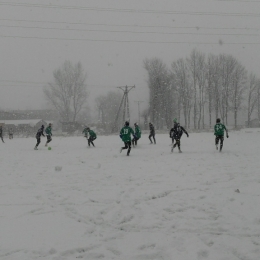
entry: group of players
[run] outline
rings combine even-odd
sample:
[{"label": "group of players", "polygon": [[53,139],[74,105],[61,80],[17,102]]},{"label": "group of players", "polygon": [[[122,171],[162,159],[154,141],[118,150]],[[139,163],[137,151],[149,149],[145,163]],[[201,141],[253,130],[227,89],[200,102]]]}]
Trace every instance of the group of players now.
[{"label": "group of players", "polygon": [[[131,146],[136,146],[138,141],[141,137],[141,129],[137,123],[134,124],[134,130],[129,126],[129,122],[127,120],[124,126],[120,132],[120,137],[124,143],[125,146],[120,148],[120,153],[126,149],[127,151],[127,156],[130,156]],[[184,132],[189,138],[188,132],[184,128],[184,127],[179,124],[176,118],[173,120],[174,124],[170,130],[169,135],[172,140],[171,149],[172,153],[177,145],[180,153],[181,153],[181,144],[180,140]],[[226,137],[229,137],[227,128],[222,124],[220,119],[218,118],[214,127],[214,131],[215,139],[216,150],[222,151],[224,139],[224,133],[226,130]],[[50,122],[46,129],[43,124],[37,132],[36,135],[37,142],[34,148],[36,150],[38,150],[38,147],[41,141],[41,137],[46,135],[47,139],[45,146],[47,147],[52,140],[52,125]],[[87,126],[82,132],[88,141],[88,147],[92,146],[91,145],[95,148],[94,141],[97,137],[96,133]],[[155,133],[155,129],[152,123],[150,121],[149,126],[150,132],[149,136],[150,144],[156,144]],[[4,144],[3,135],[3,129],[0,124],[0,138]],[[10,139],[13,139],[13,133]],[[217,147],[220,142],[220,148]]]},{"label": "group of players", "polygon": [[[45,128],[43,124],[37,132],[36,135],[37,142],[34,148],[36,150],[38,150],[38,145],[40,144],[41,140],[41,136],[45,136],[46,134],[47,140],[45,146],[48,147],[48,142],[49,144],[52,140],[52,125],[50,122],[48,126],[45,130]],[[97,137],[96,133],[88,127],[86,127],[83,131],[82,133],[84,133],[86,138],[87,138],[88,142],[88,144],[89,148],[90,147],[91,143],[94,148],[95,146],[93,141],[97,138]],[[45,131],[45,135],[44,133]]]},{"label": "group of players", "polygon": [[[129,125],[129,123],[130,122],[126,121],[124,126],[121,130],[120,133],[120,137],[124,143],[126,145],[119,150],[121,154],[122,150],[127,149],[127,156],[131,155],[130,154],[131,148],[131,144],[134,145],[132,146],[137,145],[137,141],[140,139],[141,135],[141,131],[137,123],[134,124],[135,128],[135,132]],[[180,153],[181,151],[180,144],[180,140],[183,133],[187,133],[186,134],[188,138],[189,136],[186,130],[178,123],[176,118],[172,121],[174,121],[174,126],[170,130],[170,137],[172,140],[172,146],[171,151],[172,153],[174,149],[177,145]],[[155,133],[155,129],[152,123],[150,121],[149,126],[150,132],[149,136],[150,144],[156,144]],[[131,139],[131,134],[133,137],[133,139]]]},{"label": "group of players", "polygon": [[[129,156],[131,149],[131,145],[136,146],[137,142],[141,137],[141,129],[137,123],[134,124],[134,130],[129,126],[129,122],[127,120],[124,126],[120,132],[120,137],[126,146],[120,148],[120,154],[123,150],[127,149],[127,156]],[[180,153],[181,153],[181,139],[183,132],[189,137],[188,132],[184,128],[184,127],[179,124],[176,118],[174,118],[173,121],[174,124],[170,131],[170,137],[172,140],[172,144],[171,151],[172,153],[174,149],[177,145]],[[217,150],[222,151],[224,139],[224,133],[226,130],[226,136],[228,139],[228,131],[225,125],[221,123],[220,119],[218,118],[214,127],[215,143]],[[45,146],[52,141],[52,126],[51,122],[45,130],[43,124],[36,134],[36,138],[37,142],[33,150],[38,150],[38,147],[41,141],[41,137],[46,135],[47,139]],[[92,146],[91,145],[95,148],[94,141],[97,137],[96,133],[87,126],[83,131],[83,132],[88,141],[88,147]],[[149,127],[150,131],[149,138],[151,144],[156,144],[155,134],[155,130],[153,124],[149,122]],[[0,138],[4,144],[3,133],[3,129],[0,124]],[[10,140],[13,138],[13,134],[9,135]],[[220,142],[220,148],[217,147]]]},{"label": "group of players", "polygon": [[44,131],[44,126],[43,124],[37,132],[36,135],[37,142],[34,148],[34,150],[38,150],[38,145],[40,144],[41,140],[41,136],[44,136],[45,137],[44,133],[45,132],[47,139],[45,146],[47,147],[48,145],[52,140],[52,125],[50,122],[48,126]]},{"label": "group of players", "polygon": [[[46,134],[47,140],[45,144],[46,148],[48,146],[48,142],[49,144],[52,140],[52,125],[50,122],[48,126],[45,130],[45,128],[43,124],[37,132],[36,135],[37,142],[34,148],[36,150],[38,150],[38,145],[40,144],[41,140],[41,136],[45,136]],[[95,146],[93,142],[97,137],[95,132],[88,127],[86,127],[83,131],[82,133],[84,133],[86,138],[87,138],[89,147],[92,143],[92,145],[94,148]],[[45,131],[45,135],[44,133]]]},{"label": "group of players", "polygon": [[[127,149],[127,156],[131,155],[130,154],[131,148],[131,142],[133,146],[136,145],[141,136],[141,131],[137,123],[134,124],[135,128],[135,132],[129,125],[129,123],[130,122],[126,121],[124,126],[121,130],[120,133],[120,137],[124,143],[126,145],[119,150],[121,154],[122,150]],[[171,128],[169,133],[170,137],[172,140],[171,148],[171,152],[173,152],[177,145],[178,147],[179,153],[182,153],[181,148],[181,144],[180,140],[184,132],[189,138],[189,136],[188,132],[184,129],[184,127],[179,124],[176,118],[173,120],[174,124],[172,128]],[[215,143],[217,151],[218,149],[218,145],[220,141],[220,146],[219,151],[221,152],[223,147],[224,137],[224,131],[226,131],[226,136],[228,139],[228,131],[224,124],[222,124],[220,119],[219,118],[216,120],[216,124],[214,127]],[[155,130],[153,124],[149,122],[149,127],[150,131],[149,138],[151,144],[156,144],[155,134]],[[133,137],[133,139],[131,139],[131,134]]]}]

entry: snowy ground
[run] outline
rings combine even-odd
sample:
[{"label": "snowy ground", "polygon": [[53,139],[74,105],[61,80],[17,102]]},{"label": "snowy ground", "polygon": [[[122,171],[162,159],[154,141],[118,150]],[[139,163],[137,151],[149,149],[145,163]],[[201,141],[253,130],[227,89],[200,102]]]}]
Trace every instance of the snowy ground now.
[{"label": "snowy ground", "polygon": [[[118,153],[122,143],[118,136],[99,136],[95,142],[97,148],[87,148],[86,140],[82,137],[53,137],[52,150],[47,150],[44,146],[45,137],[38,151],[33,150],[36,140],[32,138],[16,138],[0,145],[0,260],[11,260],[49,259],[56,260],[87,259],[146,260],[194,260],[198,259],[221,260],[260,260],[260,129],[230,132],[230,138],[225,140],[223,153],[216,152],[214,144],[214,137],[212,133],[194,133],[188,138],[184,135],[182,139],[182,154],[175,152],[171,155],[169,135],[157,134],[157,145],[149,145],[147,135],[143,135],[137,148],[133,149],[130,156],[126,157],[126,151]],[[61,171],[54,170],[56,166],[62,166]]]}]

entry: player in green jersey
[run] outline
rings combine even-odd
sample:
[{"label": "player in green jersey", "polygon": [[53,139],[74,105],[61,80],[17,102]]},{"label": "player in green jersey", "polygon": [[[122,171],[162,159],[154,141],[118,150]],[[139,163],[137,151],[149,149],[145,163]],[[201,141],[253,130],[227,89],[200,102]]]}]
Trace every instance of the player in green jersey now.
[{"label": "player in green jersey", "polygon": [[135,130],[134,138],[132,139],[132,143],[133,147],[137,145],[137,141],[141,138],[141,130],[139,126],[138,127],[138,123],[136,123],[134,124]]},{"label": "player in green jersey", "polygon": [[227,139],[229,137],[228,132],[228,131],[225,126],[226,125],[222,124],[220,119],[218,118],[216,121],[216,125],[214,127],[215,143],[217,151],[218,149],[218,144],[220,140],[220,152],[222,151],[224,139],[224,131],[226,131],[226,135]]},{"label": "player in green jersey", "polygon": [[87,126],[88,136],[89,134],[88,143],[89,148],[91,143],[94,148],[95,146],[93,141],[97,138],[97,137],[96,133],[88,127]]},{"label": "player in green jersey", "polygon": [[120,138],[121,138],[125,145],[125,147],[123,147],[120,149],[120,153],[123,151],[121,150],[128,149],[127,154],[127,156],[129,156],[131,149],[131,133],[133,137],[134,136],[134,132],[132,128],[130,126],[129,128],[129,123],[130,122],[126,121],[124,127],[121,129],[120,134]]}]

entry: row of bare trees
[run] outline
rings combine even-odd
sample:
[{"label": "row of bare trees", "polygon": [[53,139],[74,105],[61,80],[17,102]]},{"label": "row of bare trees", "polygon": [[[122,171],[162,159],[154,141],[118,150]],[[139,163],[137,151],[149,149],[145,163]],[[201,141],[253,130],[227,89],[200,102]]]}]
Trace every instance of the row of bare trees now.
[{"label": "row of bare trees", "polygon": [[211,54],[207,56],[199,51],[194,49],[188,58],[182,58],[172,62],[170,69],[160,58],[144,59],[144,67],[148,74],[148,85],[150,92],[150,104],[149,111],[150,119],[158,128],[162,128],[164,124],[169,128],[171,125],[173,116],[179,119],[183,116],[185,127],[197,129],[204,129],[206,125],[205,116],[209,119],[207,124],[210,128],[213,123],[212,119],[220,117],[224,123],[228,125],[230,113],[232,113],[235,127],[238,125],[238,114],[241,109],[246,108],[248,112],[248,124],[253,113],[257,108],[258,114],[258,119],[260,119],[260,80],[253,74],[248,74],[245,68],[237,59],[230,55],[225,54],[215,55]]},{"label": "row of bare trees", "polygon": [[[146,122],[149,115],[150,120],[155,124],[157,129],[161,129],[165,126],[170,129],[174,116],[179,119],[183,118],[186,128],[204,129],[207,126],[211,127],[216,118],[220,117],[224,123],[228,124],[230,119],[230,115],[233,114],[234,124],[237,128],[238,120],[238,113],[243,109],[247,109],[247,120],[249,125],[253,114],[256,110],[260,121],[260,81],[253,73],[249,74],[244,67],[237,59],[230,55],[225,54],[215,55],[211,54],[207,56],[197,50],[193,50],[189,57],[179,59],[171,63],[170,69],[161,59],[153,58],[144,60],[144,67],[148,74],[148,78],[147,82],[150,92],[150,100],[148,113],[144,115]],[[80,62],[74,65],[70,61],[66,61],[61,68],[54,71],[54,83],[50,83],[48,88],[44,90],[46,98],[59,113],[62,120],[66,122],[75,122],[79,117],[86,105],[88,95],[85,82],[86,76]],[[99,96],[96,100],[99,122],[105,131],[111,131],[119,106],[121,98],[121,94],[117,92],[109,92],[108,94]]]}]

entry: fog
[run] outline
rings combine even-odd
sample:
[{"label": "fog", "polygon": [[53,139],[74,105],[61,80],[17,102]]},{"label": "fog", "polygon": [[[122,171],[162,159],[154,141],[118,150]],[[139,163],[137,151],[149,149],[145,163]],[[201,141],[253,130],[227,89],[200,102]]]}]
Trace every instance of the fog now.
[{"label": "fog", "polygon": [[141,110],[148,107],[149,93],[147,85],[147,74],[143,66],[143,60],[147,58],[158,57],[170,65],[175,59],[187,57],[194,48],[207,54],[211,53],[216,54],[224,53],[233,55],[250,71],[257,73],[259,62],[259,13],[260,1],[219,1],[199,0],[157,1],[153,0],[131,1],[120,0],[116,1],[107,0],[71,1],[66,0],[48,1],[19,0],[15,2],[0,2],[1,46],[0,84],[1,91],[0,100],[0,109],[4,110],[19,109],[38,109],[49,108],[43,94],[43,87],[53,80],[53,71],[61,66],[67,59],[73,63],[81,62],[87,75],[86,83],[89,91],[88,105],[94,110],[95,98],[101,94],[105,94],[110,90],[116,90],[118,86],[133,85],[137,87],[129,93],[131,112],[136,116],[138,112],[137,104],[133,101],[144,101],[141,105]]}]

